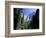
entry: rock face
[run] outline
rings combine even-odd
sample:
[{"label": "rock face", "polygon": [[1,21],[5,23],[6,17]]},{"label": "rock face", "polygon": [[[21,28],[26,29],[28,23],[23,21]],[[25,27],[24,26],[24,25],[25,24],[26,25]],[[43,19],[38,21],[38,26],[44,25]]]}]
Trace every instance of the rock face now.
[{"label": "rock face", "polygon": [[[28,27],[27,27],[28,29],[39,29],[39,9],[37,9],[35,15],[32,16],[32,19],[31,19],[30,24],[28,24]],[[29,23],[29,22],[28,23]]]}]

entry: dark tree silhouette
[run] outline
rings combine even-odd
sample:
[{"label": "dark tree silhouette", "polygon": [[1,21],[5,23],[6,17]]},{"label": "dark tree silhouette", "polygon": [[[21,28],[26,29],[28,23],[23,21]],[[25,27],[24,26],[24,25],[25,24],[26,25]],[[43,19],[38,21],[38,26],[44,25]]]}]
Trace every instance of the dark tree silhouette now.
[{"label": "dark tree silhouette", "polygon": [[15,31],[17,29],[18,25],[18,23],[20,16],[22,8],[15,8],[13,9],[14,13],[14,27],[13,27]]},{"label": "dark tree silhouette", "polygon": [[37,9],[36,12],[36,14],[34,15],[32,20],[33,24],[32,29],[39,29],[39,9]]}]

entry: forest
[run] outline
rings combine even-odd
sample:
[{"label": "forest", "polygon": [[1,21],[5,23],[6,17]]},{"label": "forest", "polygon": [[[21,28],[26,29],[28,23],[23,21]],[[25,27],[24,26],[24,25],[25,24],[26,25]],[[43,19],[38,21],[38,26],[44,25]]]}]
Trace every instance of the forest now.
[{"label": "forest", "polygon": [[[34,16],[33,14],[31,19],[31,14],[29,14],[26,18],[26,20],[24,20],[24,13],[22,12],[23,10],[23,8],[15,8],[13,9],[14,13],[13,11],[14,15],[14,28],[13,26],[14,30],[17,30],[22,29],[20,30],[27,29],[39,29],[39,9],[37,9],[35,14]],[[29,17],[29,21],[28,19]]]}]

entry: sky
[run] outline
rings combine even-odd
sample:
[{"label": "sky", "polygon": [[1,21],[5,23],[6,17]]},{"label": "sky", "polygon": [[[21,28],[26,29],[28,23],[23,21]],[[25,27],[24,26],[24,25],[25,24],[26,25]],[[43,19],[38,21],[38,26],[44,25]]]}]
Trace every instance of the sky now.
[{"label": "sky", "polygon": [[31,13],[36,12],[36,9],[34,8],[23,8],[23,11],[24,15],[33,14]]},{"label": "sky", "polygon": [[[22,11],[24,14],[24,18],[26,21],[26,18],[28,15],[33,13],[34,14],[35,14],[37,9],[33,8],[23,8],[23,11]],[[28,20],[29,20],[29,19],[28,18]]]}]

